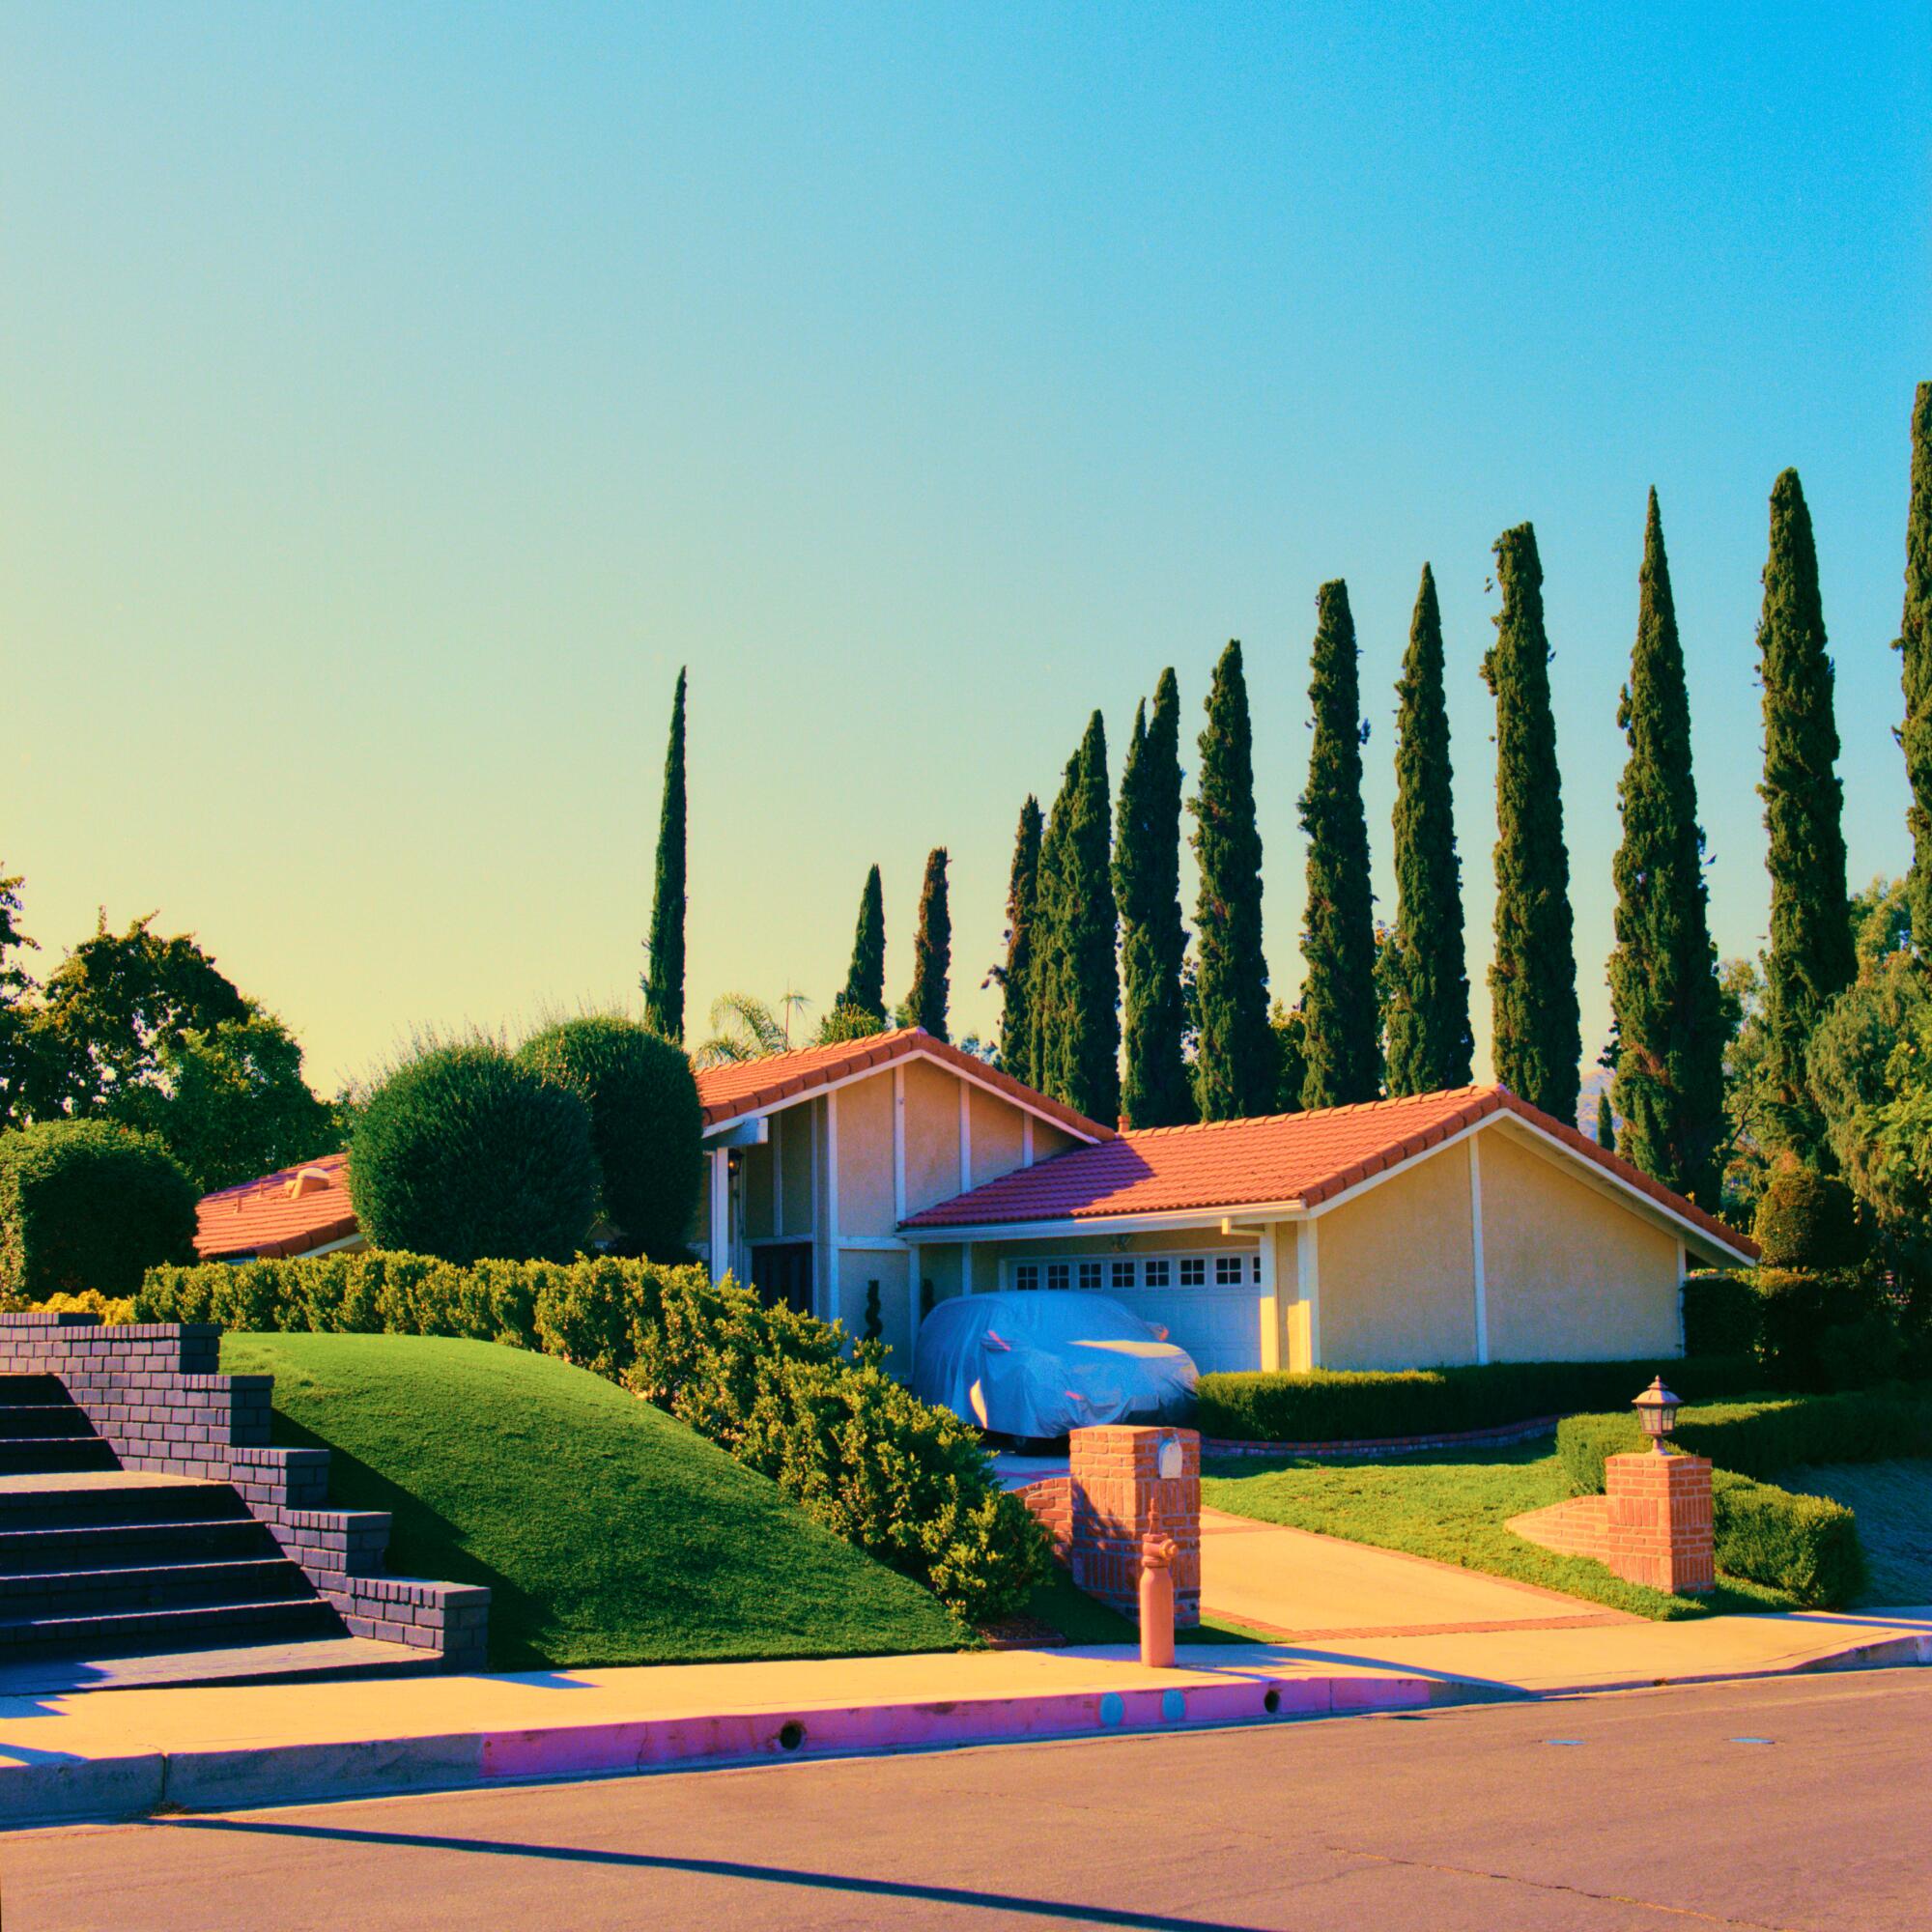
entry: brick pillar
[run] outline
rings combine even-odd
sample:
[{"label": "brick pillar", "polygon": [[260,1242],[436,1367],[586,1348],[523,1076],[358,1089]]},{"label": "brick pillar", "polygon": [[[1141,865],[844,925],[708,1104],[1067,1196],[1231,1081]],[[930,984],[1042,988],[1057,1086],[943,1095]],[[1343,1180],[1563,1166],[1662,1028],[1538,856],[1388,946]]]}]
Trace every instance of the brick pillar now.
[{"label": "brick pillar", "polygon": [[1705,1458],[1683,1454],[1634,1453],[1608,1457],[1605,1463],[1606,1518],[1605,1562],[1624,1579],[1666,1591],[1704,1595],[1715,1588],[1714,1537],[1711,1463]]},{"label": "brick pillar", "polygon": [[[1151,1534],[1170,1539],[1179,1547],[1174,1568],[1177,1627],[1196,1626],[1200,1620],[1200,1435],[1193,1430],[1136,1426],[1110,1426],[1076,1430],[1068,1436],[1072,1504],[1071,1571],[1077,1586],[1137,1622],[1141,1542]],[[1161,1475],[1162,1451],[1177,1474]]]}]

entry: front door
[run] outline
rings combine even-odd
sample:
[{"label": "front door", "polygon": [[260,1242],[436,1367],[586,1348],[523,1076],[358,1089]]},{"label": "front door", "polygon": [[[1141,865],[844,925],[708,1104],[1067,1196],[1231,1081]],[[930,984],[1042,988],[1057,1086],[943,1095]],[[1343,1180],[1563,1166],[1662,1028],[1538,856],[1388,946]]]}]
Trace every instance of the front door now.
[{"label": "front door", "polygon": [[812,1242],[759,1243],[753,1251],[753,1284],[767,1306],[784,1305],[797,1313],[810,1315],[812,1308]]}]

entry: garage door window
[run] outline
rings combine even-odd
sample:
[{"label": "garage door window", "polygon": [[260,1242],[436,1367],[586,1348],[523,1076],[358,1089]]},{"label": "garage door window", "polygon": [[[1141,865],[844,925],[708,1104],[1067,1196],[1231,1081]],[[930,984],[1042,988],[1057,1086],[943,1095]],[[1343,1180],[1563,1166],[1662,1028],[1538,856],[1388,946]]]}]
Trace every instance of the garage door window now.
[{"label": "garage door window", "polygon": [[1118,1258],[1032,1259],[1009,1263],[1010,1287],[1020,1291],[1046,1290],[1130,1294],[1142,1290],[1197,1289],[1234,1289],[1262,1283],[1262,1261],[1259,1252]]},{"label": "garage door window", "polygon": [[1145,1285],[1150,1288],[1168,1288],[1172,1282],[1172,1264],[1167,1258],[1153,1258],[1145,1263]]},{"label": "garage door window", "polygon": [[1135,1285],[1136,1264],[1133,1261],[1117,1261],[1110,1264],[1110,1287],[1115,1290],[1132,1289]]},{"label": "garage door window", "polygon": [[1179,1260],[1179,1282],[1182,1287],[1204,1287],[1206,1280],[1206,1259],[1201,1257],[1190,1257]]}]

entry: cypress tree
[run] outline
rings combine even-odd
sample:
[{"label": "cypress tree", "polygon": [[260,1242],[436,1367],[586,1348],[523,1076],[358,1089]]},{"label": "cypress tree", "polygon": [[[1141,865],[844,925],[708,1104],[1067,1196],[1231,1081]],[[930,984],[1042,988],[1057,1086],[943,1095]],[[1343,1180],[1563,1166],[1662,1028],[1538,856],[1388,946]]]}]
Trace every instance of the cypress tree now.
[{"label": "cypress tree", "polygon": [[1483,660],[1482,672],[1497,705],[1497,821],[1494,958],[1489,975],[1492,1001],[1493,1059],[1497,1079],[1520,1097],[1568,1124],[1575,1122],[1580,1084],[1580,1020],[1576,980],[1568,854],[1564,838],[1540,562],[1532,525],[1507,530],[1494,546],[1502,603],[1495,641]]},{"label": "cypress tree", "polygon": [[682,668],[677,677],[666,761],[656,861],[654,897],[643,983],[646,1024],[666,1038],[681,1044],[684,1032],[685,927],[687,899],[686,672]]},{"label": "cypress tree", "polygon": [[1833,672],[1827,649],[1812,526],[1797,471],[1788,469],[1777,477],[1771,499],[1770,544],[1758,638],[1765,728],[1764,800],[1771,885],[1770,948],[1766,962],[1766,1010],[1774,1094],[1768,1130],[1778,1145],[1811,1160],[1823,1150],[1823,1122],[1808,1092],[1804,1059],[1810,1034],[1832,999],[1855,978],[1856,956],[1848,908],[1841,785],[1834,769],[1840,746],[1833,712]]},{"label": "cypress tree", "polygon": [[919,908],[914,952],[914,974],[905,1012],[906,1023],[921,1027],[940,1040],[947,1039],[951,930],[946,848],[934,848],[926,862]]},{"label": "cypress tree", "polygon": [[1618,789],[1623,836],[1613,863],[1616,947],[1607,962],[1616,1047],[1612,1087],[1626,1158],[1668,1187],[1715,1209],[1719,1193],[1719,1147],[1723,1131],[1723,1022],[1716,949],[1709,931],[1703,835],[1697,823],[1688,694],[1657,495],[1649,497],[1640,584],[1639,614],[1630,680],[1621,696],[1618,720],[1630,749]]},{"label": "cypress tree", "polygon": [[1182,1047],[1185,1020],[1181,975],[1186,940],[1179,901],[1181,779],[1179,758],[1179,698],[1172,668],[1157,682],[1151,723],[1137,705],[1132,741],[1122,773],[1113,880],[1120,914],[1124,1053],[1122,1109],[1130,1125],[1141,1128],[1180,1124],[1194,1117]]},{"label": "cypress tree", "polygon": [[1314,712],[1314,736],[1308,785],[1298,802],[1300,824],[1307,838],[1307,901],[1302,948],[1306,966],[1301,1004],[1305,1026],[1303,1105],[1309,1109],[1372,1100],[1379,1092],[1381,1068],[1378,1006],[1375,979],[1375,937],[1368,840],[1361,792],[1363,733],[1360,714],[1356,638],[1345,582],[1323,583],[1318,592],[1318,622],[1312,656],[1311,704]]},{"label": "cypress tree", "polygon": [[1251,723],[1239,641],[1231,640],[1217,665],[1205,704],[1208,724],[1198,741],[1202,759],[1197,795],[1189,803],[1197,823],[1191,841],[1201,869],[1197,927],[1199,1026],[1195,1092],[1202,1120],[1211,1121],[1266,1114],[1278,1104],[1280,1061],[1268,1024],[1267,979],[1262,933],[1262,846],[1255,810]]},{"label": "cypress tree", "polygon": [[1035,1078],[1033,1012],[1038,878],[1043,818],[1037,798],[1030,794],[1021,808],[1009,875],[1006,962],[994,971],[1004,989],[999,1046],[1000,1066],[1029,1083]]},{"label": "cypress tree", "polygon": [[1901,736],[1912,797],[1908,817],[1914,844],[1909,892],[1914,944],[1922,958],[1932,959],[1932,383],[1918,384],[1912,422],[1912,458],[1907,527],[1906,585],[1900,640],[1906,716]]},{"label": "cypress tree", "polygon": [[1111,1125],[1118,1117],[1120,1027],[1116,915],[1110,869],[1110,802],[1103,720],[1095,710],[1080,746],[1069,761],[1041,842],[1035,959],[1035,1086],[1094,1120]]},{"label": "cypress tree", "polygon": [[881,1018],[885,1016],[884,980],[885,930],[880,868],[875,863],[868,870],[862,894],[848,976],[834,1006],[856,1009]]},{"label": "cypress tree", "polygon": [[1388,990],[1386,1084],[1391,1095],[1423,1094],[1465,1086],[1471,1079],[1472,1042],[1444,680],[1444,649],[1438,602],[1432,571],[1425,562],[1412,618],[1409,643],[1398,684],[1397,793],[1393,815],[1397,908],[1385,979]]},{"label": "cypress tree", "polygon": [[1616,1152],[1616,1146],[1613,1116],[1608,1094],[1601,1090],[1598,1096],[1595,1138],[1599,1146],[1607,1151]]}]

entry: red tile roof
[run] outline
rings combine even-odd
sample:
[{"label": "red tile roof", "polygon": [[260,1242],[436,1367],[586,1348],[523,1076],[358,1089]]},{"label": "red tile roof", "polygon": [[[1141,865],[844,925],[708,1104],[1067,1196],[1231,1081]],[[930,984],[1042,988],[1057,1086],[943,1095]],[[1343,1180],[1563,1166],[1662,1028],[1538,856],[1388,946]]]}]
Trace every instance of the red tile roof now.
[{"label": "red tile roof", "polygon": [[347,1153],[338,1152],[205,1196],[197,1205],[196,1251],[203,1260],[248,1255],[277,1257],[297,1254],[356,1235],[359,1229],[348,1195]]},{"label": "red tile roof", "polygon": [[917,1054],[970,1075],[1072,1133],[1093,1141],[1113,1140],[1116,1130],[1092,1121],[920,1028],[909,1026],[844,1042],[700,1069],[696,1075],[706,1129],[860,1073]]},{"label": "red tile roof", "polygon": [[909,1218],[910,1228],[950,1228],[1162,1213],[1292,1202],[1314,1207],[1496,1113],[1511,1112],[1561,1142],[1568,1151],[1615,1177],[1737,1253],[1755,1254],[1754,1243],[1569,1125],[1537,1110],[1502,1087],[1473,1088],[1294,1114],[1122,1134],[1106,1144],[1072,1150],[1029,1168],[1019,1169]]}]

